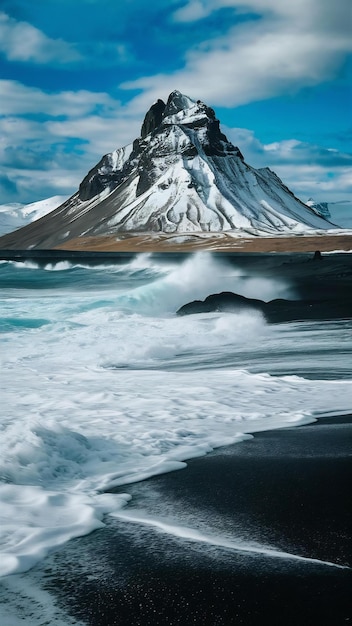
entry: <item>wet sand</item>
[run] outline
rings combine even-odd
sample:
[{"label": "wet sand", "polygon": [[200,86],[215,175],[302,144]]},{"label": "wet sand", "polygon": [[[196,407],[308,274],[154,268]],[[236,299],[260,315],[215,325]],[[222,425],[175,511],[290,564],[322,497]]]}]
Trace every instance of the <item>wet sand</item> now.
[{"label": "wet sand", "polygon": [[[351,416],[321,419],[313,425],[259,433],[251,439],[189,462],[186,469],[153,478],[121,489],[132,494],[133,498],[124,513],[145,519],[142,523],[109,517],[105,528],[85,537],[70,542],[38,567],[46,585],[69,614],[92,626],[205,625],[339,626],[350,623],[352,569],[351,538]],[[264,546],[314,561],[283,558],[260,552]],[[171,532],[163,532],[150,521],[165,521],[175,528]],[[206,537],[206,541],[189,539],[189,529]],[[226,547],[227,540],[242,544],[243,550]],[[248,545],[256,547],[253,553],[245,550]]]}]

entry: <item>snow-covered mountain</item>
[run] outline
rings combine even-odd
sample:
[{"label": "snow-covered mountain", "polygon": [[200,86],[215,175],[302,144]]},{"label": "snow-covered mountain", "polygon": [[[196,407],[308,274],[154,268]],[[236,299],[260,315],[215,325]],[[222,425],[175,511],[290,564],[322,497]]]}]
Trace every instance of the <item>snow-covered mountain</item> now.
[{"label": "snow-covered mountain", "polygon": [[309,198],[309,199],[306,203],[306,205],[313,209],[317,214],[318,215],[322,217],[327,219],[331,218],[331,216],[327,202],[316,202],[313,198]]},{"label": "snow-covered mountain", "polygon": [[114,235],[124,232],[153,232],[178,233],[236,231],[254,234],[301,233],[308,229],[329,229],[334,226],[297,198],[269,168],[255,169],[246,163],[239,149],[230,143],[221,131],[213,109],[174,90],[170,95],[166,104],[160,99],[147,112],[141,130],[141,136],[130,145],[106,155],[86,176],[73,196],[54,211],[17,232],[0,239],[1,248],[50,248],[80,236]]},{"label": "snow-covered mountain", "polygon": [[57,195],[46,199],[29,204],[13,203],[0,205],[0,235],[6,234],[22,227],[42,217],[52,211],[59,206],[65,201],[66,196]]},{"label": "snow-covered mountain", "polygon": [[305,203],[309,206],[318,214],[327,219],[330,219],[342,229],[350,230],[352,227],[352,200],[344,200],[324,202],[318,202],[311,198]]}]

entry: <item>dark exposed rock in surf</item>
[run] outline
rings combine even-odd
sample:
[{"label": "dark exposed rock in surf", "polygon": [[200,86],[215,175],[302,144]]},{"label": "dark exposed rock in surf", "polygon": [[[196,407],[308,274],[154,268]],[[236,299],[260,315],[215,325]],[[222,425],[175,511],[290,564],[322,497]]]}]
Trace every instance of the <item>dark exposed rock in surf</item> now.
[{"label": "dark exposed rock in surf", "polygon": [[241,295],[230,292],[221,292],[221,293],[209,295],[204,301],[196,300],[184,305],[177,310],[177,315],[185,315],[214,312],[233,312],[245,310],[252,311],[260,311],[269,323],[274,323],[298,320],[319,319],[352,318],[352,305],[350,300],[295,300],[277,299],[267,302],[261,300],[248,298]]},{"label": "dark exposed rock in surf", "polygon": [[253,309],[262,311],[265,305],[263,301],[256,299],[251,299],[232,292],[220,292],[222,293],[209,295],[204,301],[196,300],[181,307],[177,312],[178,315],[186,315],[196,313],[200,313],[218,311],[230,311],[244,309]]}]

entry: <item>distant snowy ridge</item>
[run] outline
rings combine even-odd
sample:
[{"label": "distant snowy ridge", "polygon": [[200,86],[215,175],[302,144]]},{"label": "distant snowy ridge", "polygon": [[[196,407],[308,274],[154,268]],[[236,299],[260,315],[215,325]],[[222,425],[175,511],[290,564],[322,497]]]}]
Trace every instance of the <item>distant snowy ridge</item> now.
[{"label": "distant snowy ridge", "polygon": [[0,205],[0,235],[6,234],[22,227],[44,216],[62,204],[66,200],[66,196],[57,195],[46,199],[28,204],[13,203],[2,205]]},{"label": "distant snowy ridge", "polygon": [[312,198],[308,198],[310,199],[305,203],[316,212],[320,216],[330,220],[330,219],[342,229],[346,229],[351,230],[352,226],[352,200],[348,199],[336,201],[322,202],[318,202]]},{"label": "distant snowy ridge", "polygon": [[328,207],[328,203],[326,202],[316,202],[313,198],[309,198],[309,199],[306,203],[306,205],[313,209],[317,214],[318,215],[322,217],[327,219],[331,218],[331,215]]},{"label": "distant snowy ridge", "polygon": [[141,130],[141,136],[130,145],[105,155],[83,180],[76,193],[38,224],[31,224],[17,233],[0,239],[0,248],[49,248],[59,246],[71,239],[83,236],[98,236],[153,232],[170,233],[248,233],[252,235],[304,234],[311,229],[327,231],[335,226],[297,198],[269,168],[256,169],[247,164],[239,149],[232,144],[221,131],[213,109],[174,90],[170,95],[166,104],[160,99],[147,112]]}]

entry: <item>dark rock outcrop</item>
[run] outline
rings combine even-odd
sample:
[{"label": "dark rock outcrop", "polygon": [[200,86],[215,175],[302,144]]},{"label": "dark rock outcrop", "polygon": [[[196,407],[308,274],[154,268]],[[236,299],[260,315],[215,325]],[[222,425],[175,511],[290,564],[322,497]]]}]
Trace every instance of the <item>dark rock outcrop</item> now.
[{"label": "dark rock outcrop", "polygon": [[204,301],[198,300],[193,301],[184,305],[177,311],[177,315],[184,315],[217,311],[229,311],[245,309],[253,309],[263,311],[265,304],[264,302],[260,300],[247,298],[241,295],[230,292],[220,292],[222,293],[209,295]]},{"label": "dark rock outcrop", "polygon": [[276,299],[266,302],[260,300],[248,298],[231,292],[221,292],[221,293],[209,295],[204,301],[196,300],[184,305],[177,311],[177,315],[186,315],[213,312],[236,312],[245,310],[252,311],[254,310],[262,313],[268,322],[273,323],[314,319],[352,318],[352,304],[351,299],[341,300],[296,300]]},{"label": "dark rock outcrop", "polygon": [[115,188],[124,182],[128,177],[131,172],[131,165],[128,161],[123,168],[115,171],[110,167],[111,155],[105,155],[101,160],[87,175],[80,184],[78,194],[81,201],[87,201],[93,198],[107,189],[111,192]]},{"label": "dark rock outcrop", "polygon": [[152,132],[160,125],[162,121],[162,117],[166,107],[165,103],[160,99],[156,103],[151,106],[144,119],[141,130],[141,138],[143,139]]}]

